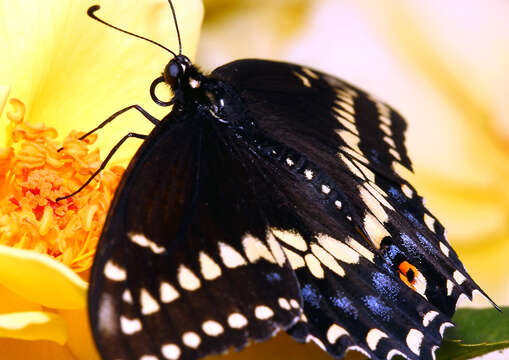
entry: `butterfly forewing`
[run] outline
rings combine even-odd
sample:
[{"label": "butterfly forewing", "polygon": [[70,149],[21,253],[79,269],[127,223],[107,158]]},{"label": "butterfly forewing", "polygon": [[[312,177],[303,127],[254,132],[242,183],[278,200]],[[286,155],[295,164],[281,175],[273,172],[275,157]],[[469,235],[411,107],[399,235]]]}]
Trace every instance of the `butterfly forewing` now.
[{"label": "butterfly forewing", "polygon": [[328,146],[328,150],[353,152],[362,157],[373,166],[378,166],[380,171],[386,170],[387,176],[392,173],[391,165],[394,160],[410,169],[411,165],[404,144],[406,124],[400,115],[387,105],[361,90],[339,79],[309,68],[287,63],[256,60],[240,60],[222,66],[215,70],[212,75],[233,84],[246,101],[246,106],[256,119],[260,127],[276,139],[282,140],[302,151],[308,149],[313,153],[322,146]]}]

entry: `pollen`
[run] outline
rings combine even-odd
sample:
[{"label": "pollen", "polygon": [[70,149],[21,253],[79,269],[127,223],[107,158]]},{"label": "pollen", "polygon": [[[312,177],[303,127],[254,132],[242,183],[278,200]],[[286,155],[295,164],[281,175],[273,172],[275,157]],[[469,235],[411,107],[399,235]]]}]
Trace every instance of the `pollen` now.
[{"label": "pollen", "polygon": [[414,290],[415,290],[416,278],[419,274],[417,268],[413,265],[406,261],[404,261],[399,264],[398,270],[401,280],[408,286]]},{"label": "pollen", "polygon": [[41,124],[32,124],[24,121],[25,113],[24,103],[16,99],[11,99],[10,104],[13,110],[6,114],[9,121],[7,132],[9,143],[7,147],[0,149],[0,244],[47,254],[78,272],[85,271],[91,266],[95,250],[111,199],[123,173],[123,168],[117,166],[106,169],[100,174],[82,191],[70,198],[56,202],[56,199],[69,194],[83,184],[101,164],[99,149],[90,150],[97,137],[92,135],[83,140],[77,139],[84,134],[74,131],[64,139],[63,144],[57,140],[58,135],[56,130]]}]

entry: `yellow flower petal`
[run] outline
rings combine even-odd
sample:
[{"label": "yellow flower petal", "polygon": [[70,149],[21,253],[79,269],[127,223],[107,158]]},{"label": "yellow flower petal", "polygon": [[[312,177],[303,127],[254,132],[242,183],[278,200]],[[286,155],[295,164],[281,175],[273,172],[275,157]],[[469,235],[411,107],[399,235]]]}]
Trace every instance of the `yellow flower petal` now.
[{"label": "yellow flower petal", "polygon": [[198,59],[198,63],[214,68],[234,59],[267,57],[267,53],[277,57],[281,52],[291,46],[295,36],[299,33],[306,22],[314,1],[305,0],[256,1],[248,0],[204,0],[206,11],[203,29],[205,36],[200,39]]},{"label": "yellow flower petal", "polygon": [[[464,245],[459,249],[458,254],[464,263],[468,264],[468,272],[476,274],[475,279],[477,283],[482,285],[486,292],[500,305],[505,305],[509,304],[509,292],[507,272],[507,254],[509,254],[509,230],[497,234],[492,234],[485,237],[481,237],[477,239],[483,246],[474,243],[470,244]],[[486,300],[478,295],[473,304],[480,307],[484,307],[488,306]],[[465,301],[467,306],[471,305]]]},{"label": "yellow flower petal", "polygon": [[454,236],[454,240],[465,246],[469,243],[487,244],[480,238],[493,236],[506,227],[507,220],[507,201],[503,193],[497,189],[496,183],[490,188],[473,184],[466,184],[455,180],[446,175],[429,172],[424,172],[415,177],[414,185],[419,189],[423,189],[426,194],[427,207],[435,210],[435,215],[447,224],[448,233]]},{"label": "yellow flower petal", "polygon": [[49,341],[29,341],[4,338],[6,339],[0,339],[1,359],[4,360],[77,360],[72,354],[67,347],[59,345],[57,343]]},{"label": "yellow flower petal", "polygon": [[[116,111],[129,105],[140,104],[156,117],[160,118],[169,111],[154,104],[149,95],[149,84],[160,74],[171,57],[166,51],[149,43],[111,29],[89,18],[85,12],[92,2],[83,0],[54,0],[44,1],[28,0],[20,4],[16,2],[3,2],[0,17],[0,54],[10,54],[0,57],[0,78],[12,87],[12,96],[22,100],[27,106],[27,121],[32,123],[43,122],[49,126],[57,128],[60,134],[67,134],[73,129],[88,131]],[[168,3],[162,0],[105,2],[96,14],[110,22],[159,42],[178,52],[176,32]],[[201,0],[179,0],[174,2],[181,33],[184,53],[194,58],[203,12]],[[146,133],[154,126],[135,111],[130,111],[117,121],[101,130],[97,144],[103,149],[109,150],[127,131]],[[142,142],[132,141],[123,146],[115,158],[120,159],[127,158]]]},{"label": "yellow flower petal", "polygon": [[50,308],[69,309],[79,309],[86,307],[86,299],[87,283],[69,268],[48,256],[31,251],[18,249],[0,245],[0,283],[13,292],[25,298]]},{"label": "yellow flower petal", "polygon": [[63,346],[67,340],[67,330],[65,322],[61,317],[56,314],[44,312],[22,312],[20,313],[13,313],[0,315],[0,337],[6,337],[27,340],[47,340],[55,342]]},{"label": "yellow flower petal", "polygon": [[0,285],[0,314],[10,313],[15,312],[38,311],[42,311],[42,306],[34,302],[32,302],[14,293],[3,286]]},{"label": "yellow flower petal", "polygon": [[[10,90],[10,86],[0,84],[0,115],[2,114],[3,110],[4,107],[7,101]],[[1,140],[0,142],[1,144]]]},{"label": "yellow flower petal", "polygon": [[101,360],[94,344],[88,318],[88,313],[87,309],[81,309],[79,310],[63,310],[59,311],[59,315],[65,320],[68,328],[68,337],[67,346],[76,358],[82,360]]},{"label": "yellow flower petal", "polygon": [[[332,357],[322,350],[315,344],[311,342],[304,345],[296,343],[294,339],[284,332],[280,332],[277,336],[267,341],[249,345],[240,352],[231,351],[226,356],[222,355],[209,357],[206,359],[213,360],[257,360],[266,358],[275,359],[281,359],[304,360],[308,359],[319,360],[330,360]],[[358,352],[354,351],[349,351],[343,360],[357,360],[366,359],[366,357]]]}]

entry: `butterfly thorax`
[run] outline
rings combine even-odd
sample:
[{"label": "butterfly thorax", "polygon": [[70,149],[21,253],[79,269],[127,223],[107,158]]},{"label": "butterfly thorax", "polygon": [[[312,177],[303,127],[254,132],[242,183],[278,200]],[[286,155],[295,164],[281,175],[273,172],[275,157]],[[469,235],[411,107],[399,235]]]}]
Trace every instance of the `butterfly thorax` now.
[{"label": "butterfly thorax", "polygon": [[254,121],[242,109],[246,108],[240,96],[235,89],[222,81],[209,76],[204,75],[197,67],[193,65],[187,57],[183,55],[178,55],[171,60],[166,66],[163,73],[164,80],[171,88],[174,94],[173,102],[175,111],[198,111],[205,114],[210,114],[213,120],[226,126],[236,128],[240,131],[255,127]]}]

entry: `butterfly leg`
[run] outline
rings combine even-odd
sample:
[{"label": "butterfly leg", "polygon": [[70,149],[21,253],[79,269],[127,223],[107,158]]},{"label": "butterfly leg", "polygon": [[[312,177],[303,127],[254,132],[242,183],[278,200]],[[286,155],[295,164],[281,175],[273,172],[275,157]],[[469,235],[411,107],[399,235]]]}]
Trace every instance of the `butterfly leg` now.
[{"label": "butterfly leg", "polygon": [[101,123],[95,128],[85,134],[79,138],[79,140],[83,140],[84,139],[93,133],[100,129],[113,120],[121,114],[133,108],[137,110],[146,118],[155,125],[157,126],[159,124],[159,120],[154,117],[151,115],[145,110],[140,106],[135,104],[136,105],[131,105],[116,112]]},{"label": "butterfly leg", "polygon": [[140,134],[136,133],[132,133],[130,132],[123,137],[110,151],[109,153],[103,161],[98,169],[90,176],[88,180],[75,191],[68,195],[62,197],[58,197],[56,200],[57,202],[68,198],[73,196],[79,192],[87,186],[95,177],[97,175],[103,170],[111,158],[114,154],[126,140],[132,137],[140,139],[146,139],[147,135]]}]

